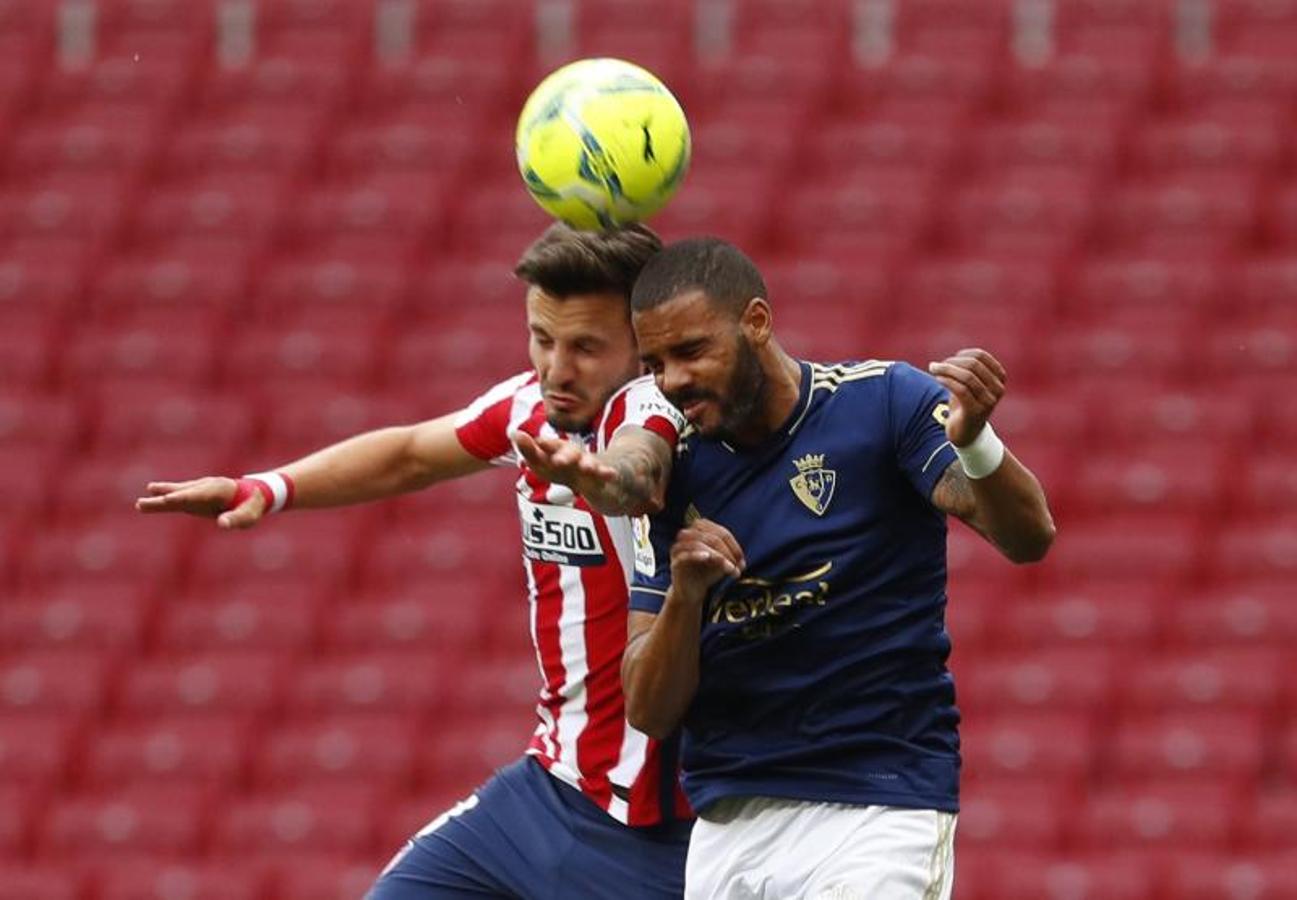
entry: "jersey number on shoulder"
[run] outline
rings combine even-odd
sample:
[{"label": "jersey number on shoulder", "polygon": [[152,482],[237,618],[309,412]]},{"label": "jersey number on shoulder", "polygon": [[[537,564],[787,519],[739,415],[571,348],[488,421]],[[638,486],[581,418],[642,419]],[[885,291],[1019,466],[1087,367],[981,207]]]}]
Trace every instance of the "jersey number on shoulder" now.
[{"label": "jersey number on shoulder", "polygon": [[535,504],[520,496],[519,501],[524,553],[530,559],[564,565],[583,566],[602,565],[606,560],[592,514],[583,510],[555,506]]}]

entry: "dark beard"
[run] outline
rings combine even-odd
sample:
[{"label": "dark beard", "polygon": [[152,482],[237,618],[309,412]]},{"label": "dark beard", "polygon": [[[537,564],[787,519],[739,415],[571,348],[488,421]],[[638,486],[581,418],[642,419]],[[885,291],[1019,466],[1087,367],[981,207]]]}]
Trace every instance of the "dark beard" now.
[{"label": "dark beard", "polygon": [[769,388],[768,379],[755,352],[742,334],[737,337],[737,351],[734,371],[726,390],[725,402],[722,408],[721,421],[716,430],[717,438],[734,444],[739,433],[752,422],[758,411],[764,407]]}]

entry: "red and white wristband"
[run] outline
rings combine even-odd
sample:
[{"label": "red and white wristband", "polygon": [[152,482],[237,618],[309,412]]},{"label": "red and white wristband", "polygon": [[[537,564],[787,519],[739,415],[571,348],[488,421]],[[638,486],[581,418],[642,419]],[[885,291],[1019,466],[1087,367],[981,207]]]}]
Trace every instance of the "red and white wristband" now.
[{"label": "red and white wristband", "polygon": [[234,510],[259,491],[266,502],[266,514],[276,513],[292,507],[295,489],[293,480],[285,474],[278,472],[265,472],[246,475],[236,480],[236,492],[227,509]]}]

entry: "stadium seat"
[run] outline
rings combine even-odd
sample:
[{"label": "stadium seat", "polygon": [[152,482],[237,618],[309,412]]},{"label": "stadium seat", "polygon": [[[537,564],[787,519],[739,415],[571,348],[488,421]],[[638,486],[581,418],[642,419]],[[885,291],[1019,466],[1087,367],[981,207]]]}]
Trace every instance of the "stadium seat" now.
[{"label": "stadium seat", "polygon": [[1260,717],[1246,712],[1189,712],[1130,717],[1121,722],[1109,742],[1102,765],[1105,775],[1133,786],[1155,784],[1183,780],[1212,780],[1247,788],[1254,784],[1261,772],[1266,749],[1265,735]]},{"label": "stadium seat", "polygon": [[1218,301],[1222,272],[1210,259],[1127,254],[1111,257],[1092,257],[1080,266],[1068,304],[1078,315],[1096,317],[1132,309],[1141,309],[1155,313],[1163,310],[1183,308],[1209,310]]},{"label": "stadium seat", "polygon": [[309,649],[314,639],[320,607],[313,596],[277,597],[274,602],[258,602],[238,596],[238,590],[224,589],[224,601],[214,598],[183,603],[168,603],[160,616],[155,642],[160,650],[171,653],[218,652],[245,650],[273,650],[288,654]]},{"label": "stadium seat", "polygon": [[347,900],[364,895],[372,884],[390,855],[386,846],[381,854],[363,853],[350,858],[342,858],[330,855],[305,854],[275,861],[268,867],[276,893],[281,900]]},{"label": "stadium seat", "polygon": [[71,869],[66,864],[44,863],[33,863],[15,860],[0,860],[0,900],[80,900],[88,884],[85,874]]},{"label": "stadium seat", "polygon": [[1073,398],[1086,406],[1096,434],[1102,434],[1111,446],[1144,447],[1155,448],[1179,441],[1210,427],[1211,437],[1203,439],[1203,453],[1209,458],[1213,449],[1226,448],[1251,436],[1256,422],[1255,407],[1234,392],[1204,393],[1170,386],[1167,382],[1141,378],[1116,378],[1107,388],[1076,390]]},{"label": "stadium seat", "polygon": [[1004,173],[1029,173],[1038,171],[1101,176],[1116,167],[1119,147],[1118,135],[1114,130],[1094,127],[1093,123],[1065,115],[1045,115],[1039,117],[990,119],[975,132],[971,155],[973,163],[982,170]]},{"label": "stadium seat", "polygon": [[425,176],[410,177],[388,174],[369,177],[336,185],[320,185],[292,210],[287,222],[298,242],[307,247],[353,244],[377,248],[372,258],[399,261],[403,251],[414,245],[439,223],[444,203],[443,192]]},{"label": "stadium seat", "polygon": [[1001,711],[1043,709],[1064,712],[1083,713],[1100,709],[1111,701],[1115,682],[1112,673],[1115,654],[1105,648],[1066,648],[985,658],[961,673],[959,704],[973,716],[988,710]]},{"label": "stadium seat", "polygon": [[91,384],[96,377],[108,377],[120,382],[137,379],[155,381],[164,378],[179,387],[186,385],[203,386],[212,380],[218,348],[215,336],[198,332],[175,331],[162,321],[151,326],[140,324],[129,327],[106,326],[83,328],[71,339],[62,356],[61,376],[65,383]]},{"label": "stadium seat", "polygon": [[[287,852],[304,851],[334,856],[370,850],[373,837],[375,797],[372,791],[353,787],[333,788],[321,786],[302,790],[229,797],[216,815],[212,838],[213,853],[217,858],[268,859]],[[346,810],[346,815],[336,815],[337,810]]]},{"label": "stadium seat", "polygon": [[1284,690],[1280,657],[1274,652],[1251,647],[1155,655],[1133,661],[1125,676],[1121,699],[1128,708],[1149,710],[1192,709],[1268,712],[1274,708]]},{"label": "stadium seat", "polygon": [[368,653],[325,657],[303,663],[293,675],[287,696],[288,706],[298,714],[355,713],[386,713],[414,715],[432,712],[446,703],[450,694],[449,683],[444,680],[455,669],[449,663],[425,652],[409,650],[399,654],[389,650],[379,653]]},{"label": "stadium seat", "polygon": [[110,105],[96,106],[69,115],[65,114],[27,120],[12,141],[8,155],[8,166],[15,176],[25,180],[42,176],[63,177],[121,173],[141,169],[150,163],[158,142],[160,119],[145,109]]},{"label": "stadium seat", "polygon": [[1206,849],[1224,847],[1233,834],[1241,801],[1232,789],[1209,777],[1206,781],[1175,786],[1110,788],[1092,795],[1075,820],[1075,836],[1081,845],[1094,849],[1152,849],[1163,848]]},{"label": "stadium seat", "polygon": [[1159,580],[1190,575],[1202,561],[1200,528],[1193,519],[1172,515],[1116,513],[1101,520],[1076,521],[1069,529],[1068,539],[1053,548],[1044,569],[1049,577],[1062,584],[1079,584],[1094,578],[1129,580],[1140,578]]},{"label": "stadium seat", "polygon": [[19,186],[12,183],[0,188],[0,235],[11,237],[18,235],[28,238],[77,240],[89,243],[103,242],[114,235],[123,221],[127,194],[124,176],[92,174],[72,175],[61,173],[40,179],[24,179]]},{"label": "stadium seat", "polygon": [[[332,587],[344,582],[352,566],[356,533],[355,516],[343,515],[326,516],[296,516],[273,522],[246,534],[218,534],[211,531],[197,549],[190,574],[196,585],[231,588],[241,582],[299,582],[317,587]],[[329,549],[324,555],[319,552],[322,546]]]},{"label": "stadium seat", "polygon": [[988,869],[988,885],[980,900],[1160,900],[1161,871],[1142,853],[1087,854],[1083,855],[1017,851],[993,854]]},{"label": "stadium seat", "polygon": [[21,392],[5,389],[0,394],[0,438],[8,451],[28,448],[46,453],[58,453],[83,435],[79,404],[74,397],[43,392]]},{"label": "stadium seat", "polygon": [[[54,371],[58,348],[55,337],[61,323],[54,311],[45,312],[37,309],[23,309],[6,312],[0,307],[0,381],[12,389],[35,390],[45,386]],[[0,270],[0,280],[4,277]]]},{"label": "stadium seat", "polygon": [[926,177],[913,173],[904,178],[882,173],[872,176],[857,173],[850,181],[834,184],[819,182],[802,187],[792,196],[789,207],[780,224],[780,246],[796,253],[814,249],[826,252],[845,252],[849,246],[859,253],[880,256],[910,250],[919,243],[928,222],[932,199],[932,186]]},{"label": "stadium seat", "polygon": [[100,791],[131,787],[231,788],[240,783],[245,774],[253,730],[249,716],[240,713],[224,715],[206,714],[135,719],[99,728],[87,744],[79,774],[85,784]]},{"label": "stadium seat", "polygon": [[1228,576],[1290,576],[1297,567],[1297,521],[1290,516],[1275,516],[1231,524],[1222,529],[1216,542],[1213,562],[1215,571]]},{"label": "stadium seat", "polygon": [[279,220],[285,197],[286,182],[276,176],[240,173],[236,175],[207,177],[166,185],[149,192],[134,220],[133,232],[139,241],[156,242],[177,238],[244,238],[259,246],[271,237]]},{"label": "stadium seat", "polygon": [[113,672],[111,661],[104,656],[80,651],[47,651],[27,653],[9,653],[0,659],[0,709],[8,715],[23,713],[74,714],[97,711],[102,705],[110,687],[109,677]]},{"label": "stadium seat", "polygon": [[223,654],[204,654],[153,659],[138,662],[125,672],[118,697],[118,707],[124,713],[135,716],[149,716],[191,714],[244,714],[263,713],[273,710],[280,702],[283,664],[273,653],[238,652]]},{"label": "stadium seat", "polygon": [[[514,89],[514,74],[509,67],[500,66],[492,56],[498,39],[506,29],[492,33],[486,30],[472,40],[456,39],[446,52],[425,55],[405,63],[372,67],[363,75],[358,97],[364,108],[376,115],[397,112],[407,121],[435,121],[437,117],[446,118],[448,109],[463,110],[456,120],[460,129],[497,110],[506,96],[517,93]],[[525,95],[517,97],[519,105]]]},{"label": "stadium seat", "polygon": [[164,153],[164,169],[171,174],[192,177],[215,173],[251,172],[284,177],[301,170],[315,154],[318,147],[320,121],[318,113],[281,105],[257,107],[195,117],[178,128]]},{"label": "stadium seat", "polygon": [[266,873],[255,868],[233,867],[225,863],[200,861],[178,861],[174,859],[146,857],[117,861],[104,865],[96,879],[99,900],[169,900],[181,896],[189,900],[262,900],[267,884]]},{"label": "stadium seat", "polygon": [[[536,718],[518,703],[513,710],[479,711],[457,718],[444,719],[419,742],[416,762],[419,784],[430,794],[456,802],[467,796],[499,767],[506,765],[522,755],[536,727]],[[427,807],[426,823],[451,805],[444,802]]]},{"label": "stadium seat", "polygon": [[398,715],[333,716],[321,721],[282,724],[264,739],[254,760],[252,771],[255,783],[265,788],[346,781],[370,783],[377,789],[388,785],[395,790],[408,785],[412,774],[415,751],[415,728],[409,717]]},{"label": "stadium seat", "polygon": [[[137,516],[133,509],[135,500],[146,493],[146,486],[150,481],[181,480],[222,471],[229,455],[213,442],[175,442],[131,450],[107,450],[91,458],[67,477],[50,487],[55,515],[60,523],[90,531],[96,526],[120,521],[123,515]],[[186,546],[198,523],[194,520],[170,518],[137,519],[131,523],[141,540],[155,534],[165,543],[176,543]],[[173,569],[147,573],[148,583],[167,581]],[[119,572],[121,578],[137,578],[143,573],[143,569]],[[79,571],[80,576],[98,571],[91,567]],[[49,577],[57,576],[59,572],[51,571]]]},{"label": "stadium seat", "polygon": [[1169,635],[1175,643],[1187,649],[1232,646],[1238,648],[1280,648],[1289,646],[1291,639],[1297,638],[1297,608],[1289,602],[1290,588],[1288,580],[1282,576],[1271,581],[1247,579],[1213,588],[1202,588],[1186,597],[1184,601],[1167,606]]},{"label": "stadium seat", "polygon": [[1115,249],[1186,254],[1226,252],[1241,248],[1253,240],[1259,217],[1255,179],[1246,174],[1205,175],[1152,179],[1147,182],[1127,182],[1105,206],[1101,218],[1101,226],[1109,246]]},{"label": "stadium seat", "polygon": [[1116,116],[1122,116],[1149,99],[1154,85],[1154,69],[1149,60],[1136,56],[1095,55],[1093,46],[1086,52],[1065,53],[1040,66],[1013,66],[1006,69],[1004,91],[1009,108],[1020,115],[1053,116],[1069,113],[1078,120],[1110,124]]},{"label": "stadium seat", "polygon": [[1284,147],[1282,132],[1278,121],[1271,115],[1241,115],[1235,118],[1222,114],[1186,119],[1154,120],[1146,125],[1134,139],[1133,157],[1146,172],[1159,174],[1175,171],[1229,171],[1266,170],[1278,165]]},{"label": "stadium seat", "polygon": [[904,170],[920,166],[935,172],[943,170],[952,162],[956,148],[954,136],[951,129],[920,117],[887,116],[875,115],[867,118],[847,117],[825,119],[809,136],[811,156],[815,166],[823,171],[838,173],[894,167]]},{"label": "stadium seat", "polygon": [[[448,509],[439,502],[436,494],[429,494],[430,501],[440,508],[436,521],[416,530],[408,528],[378,535],[362,574],[367,583],[387,585],[436,584],[449,580],[455,584],[454,573],[463,566],[471,553],[476,573],[490,572],[492,566],[516,566],[518,553],[516,516],[497,509],[483,510],[469,518],[467,512]],[[474,535],[471,547],[465,535]]]},{"label": "stadium seat", "polygon": [[325,647],[341,651],[398,651],[417,649],[433,654],[443,649],[476,645],[483,640],[490,625],[489,612],[476,602],[447,602],[443,587],[430,591],[413,587],[400,593],[390,592],[365,602],[348,603],[335,606],[322,621],[322,640]]},{"label": "stadium seat", "polygon": [[69,649],[74,650],[109,651],[133,650],[140,646],[148,623],[151,604],[150,590],[130,584],[100,584],[95,591],[89,592],[68,586],[51,589],[36,589],[16,594],[0,607],[0,649],[12,651]]},{"label": "stadium seat", "polygon": [[1070,172],[1064,174],[1025,172],[1019,170],[1004,176],[979,179],[951,198],[944,227],[947,238],[954,247],[970,251],[1014,253],[1029,258],[1068,253],[1085,238],[1094,210],[1094,188],[1090,179]]},{"label": "stadium seat", "polygon": [[[1256,851],[1293,850],[1297,845],[1297,829],[1297,792],[1292,788],[1290,779],[1287,784],[1274,789],[1265,789],[1258,791],[1255,806],[1242,822],[1240,840],[1240,846]],[[1297,766],[1289,765],[1286,770],[1288,776],[1297,771]]]},{"label": "stadium seat", "polygon": [[97,318],[114,320],[135,315],[152,318],[159,314],[198,313],[208,321],[208,334],[216,333],[229,314],[239,311],[247,288],[247,247],[186,241],[133,256],[122,256],[105,266],[93,289],[90,306]]},{"label": "stadium seat", "polygon": [[879,67],[855,65],[840,69],[834,91],[835,105],[844,113],[877,113],[929,104],[935,106],[941,116],[943,109],[965,111],[980,107],[986,102],[993,84],[991,69],[980,59],[960,59],[938,52],[932,53],[916,52],[895,56]]},{"label": "stadium seat", "polygon": [[743,167],[719,164],[708,170],[695,169],[689,176],[689,190],[682,190],[654,220],[654,228],[668,241],[690,236],[708,229],[724,235],[727,239],[751,253],[759,253],[771,244],[771,222],[768,205],[763,198],[775,180],[769,171],[756,167]]},{"label": "stadium seat", "polygon": [[[46,449],[39,446],[7,444],[0,447],[0,515],[15,523],[24,517],[43,516],[48,509],[50,497],[50,486],[46,481],[54,481],[32,474],[41,472],[42,468],[62,459],[63,453],[60,449]],[[0,546],[7,536],[4,532],[0,532]]]},{"label": "stadium seat", "polygon": [[0,247],[0,303],[6,311],[27,313],[46,317],[46,321],[57,321],[58,316],[72,308],[79,302],[86,277],[87,244],[79,239],[41,238],[26,235]]},{"label": "stadium seat", "polygon": [[1297,852],[1284,854],[1263,855],[1222,853],[1204,855],[1188,853],[1177,854],[1168,868],[1167,896],[1192,900],[1231,900],[1240,896],[1265,897],[1281,897],[1291,893],[1297,878]]},{"label": "stadium seat", "polygon": [[1068,821],[1067,810],[1074,805],[1070,791],[1062,784],[1016,778],[1012,780],[970,781],[966,790],[961,791],[960,815],[957,834],[961,847],[974,854],[985,847],[1000,850],[1024,848],[1054,849],[1058,847]]},{"label": "stadium seat", "polygon": [[1201,365],[1201,351],[1183,330],[1168,316],[1146,313],[1142,315],[1110,316],[1095,323],[1071,323],[1048,339],[1048,352],[1041,355],[1041,367],[1049,377],[1060,382],[1074,382],[1079,379],[1102,378],[1114,381],[1123,379],[1173,382],[1189,375],[1193,368]]},{"label": "stadium seat", "polygon": [[1097,455],[1085,460],[1076,474],[1075,498],[1085,509],[1097,512],[1119,508],[1134,511],[1142,509],[1163,511],[1178,510],[1194,513],[1215,513],[1224,497],[1226,483],[1227,459],[1221,450],[1211,446],[1186,448],[1182,442],[1158,444],[1150,443],[1123,452]]},{"label": "stadium seat", "polygon": [[138,854],[184,854],[196,851],[204,834],[209,802],[201,790],[175,787],[161,788],[151,785],[108,793],[65,796],[53,803],[39,830],[37,851],[46,858],[61,860],[112,859]]},{"label": "stadium seat", "polygon": [[221,357],[224,381],[231,386],[246,388],[256,385],[260,390],[268,386],[291,388],[297,385],[330,386],[340,390],[365,388],[372,378],[379,354],[377,328],[358,331],[348,327],[320,327],[307,319],[272,331],[253,331],[245,339],[233,342]]},{"label": "stadium seat", "polygon": [[74,754],[77,741],[82,729],[75,717],[55,712],[36,714],[5,714],[5,729],[0,735],[0,784],[43,788],[61,781]]},{"label": "stadium seat", "polygon": [[1002,646],[1022,649],[1078,646],[1105,647],[1116,650],[1137,650],[1154,644],[1159,634],[1159,622],[1163,614],[1163,593],[1143,580],[1134,579],[1124,583],[1116,582],[1041,591],[1038,596],[1025,595],[1017,602],[1003,604],[997,616],[996,636]]},{"label": "stadium seat", "polygon": [[47,584],[74,575],[110,579],[156,580],[164,584],[177,574],[184,536],[173,530],[137,525],[132,531],[91,525],[83,527],[68,527],[46,531],[34,537],[28,550],[20,578],[28,586]]},{"label": "stadium seat", "polygon": [[[963,773],[971,787],[985,781],[992,782],[991,788],[1006,787],[1009,780],[1049,779],[1070,784],[1077,784],[1087,777],[1097,760],[1100,745],[1096,741],[1097,734],[1091,716],[1085,713],[1054,713],[1030,711],[974,716],[961,725],[961,751],[964,763]],[[1058,806],[1056,797],[1043,805]]]}]

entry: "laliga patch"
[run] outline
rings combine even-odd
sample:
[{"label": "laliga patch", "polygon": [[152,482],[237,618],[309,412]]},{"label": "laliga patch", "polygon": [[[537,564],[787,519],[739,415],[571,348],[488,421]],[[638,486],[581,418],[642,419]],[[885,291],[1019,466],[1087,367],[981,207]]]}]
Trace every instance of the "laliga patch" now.
[{"label": "laliga patch", "polygon": [[656,560],[650,536],[650,524],[648,516],[639,516],[632,519],[632,526],[634,542],[634,567],[636,572],[649,577],[656,576]]},{"label": "laliga patch", "polygon": [[559,506],[535,504],[519,495],[519,509],[522,528],[523,555],[532,560],[580,567],[602,565],[607,559],[598,535],[593,516],[587,511]]}]

